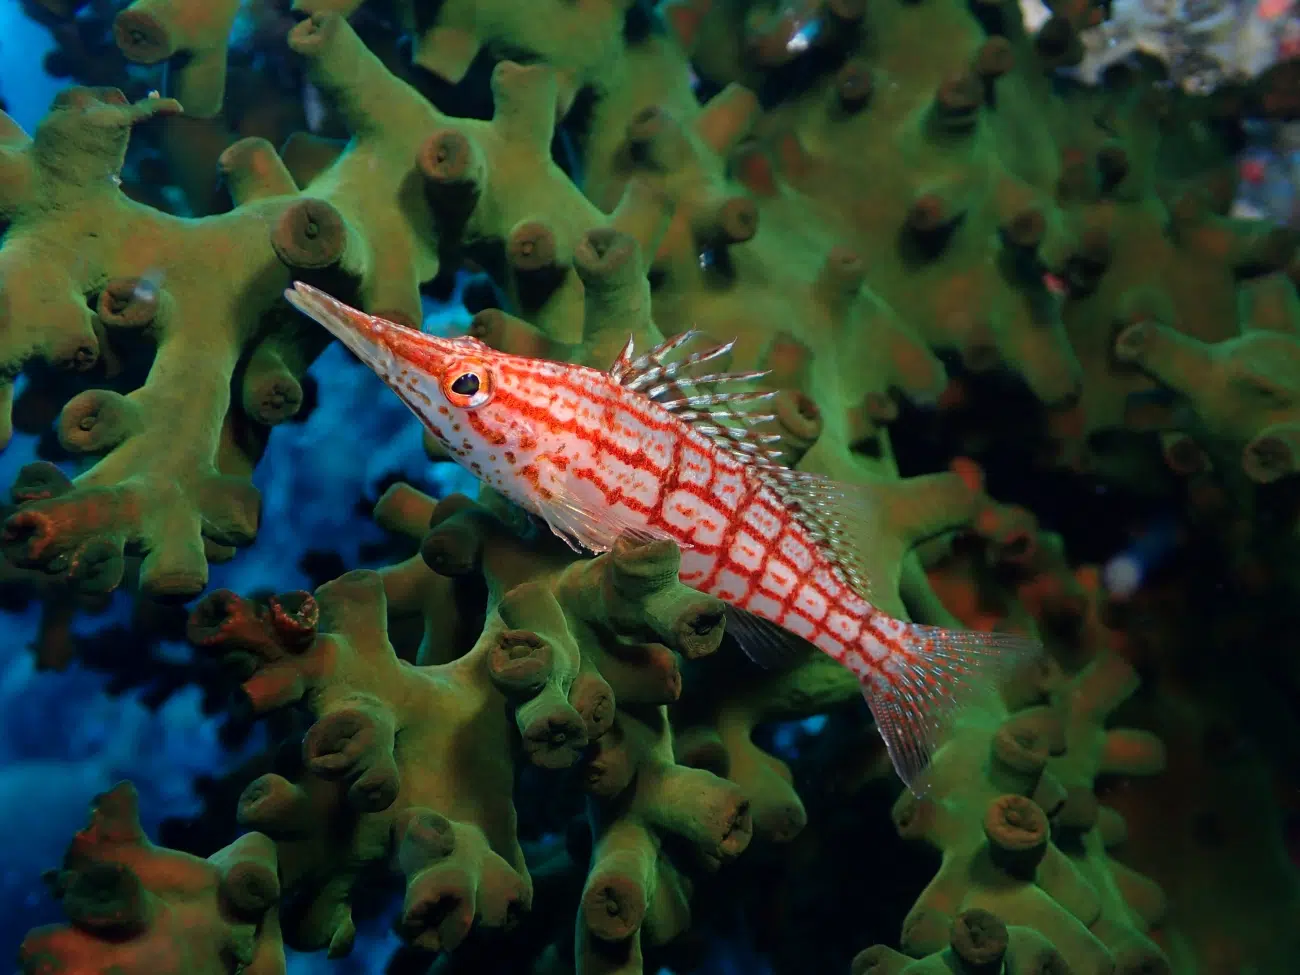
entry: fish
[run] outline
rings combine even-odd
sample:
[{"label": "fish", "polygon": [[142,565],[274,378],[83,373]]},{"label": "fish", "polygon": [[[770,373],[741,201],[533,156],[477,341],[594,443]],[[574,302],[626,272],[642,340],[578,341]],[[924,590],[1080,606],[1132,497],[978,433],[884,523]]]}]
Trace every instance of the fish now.
[{"label": "fish", "polygon": [[578,553],[608,552],[622,535],[645,541],[669,539],[681,549],[680,581],[726,603],[726,631],[755,662],[767,668],[782,667],[813,646],[847,668],[857,679],[897,774],[918,796],[927,792],[929,761],[962,710],[988,693],[1005,674],[1041,649],[1035,640],[1017,635],[940,628],[893,617],[871,603],[871,584],[858,548],[876,516],[859,491],[815,473],[796,471],[781,464],[774,435],[761,430],[773,417],[756,410],[775,393],[751,388],[766,372],[707,372],[735,343],[686,352],[700,333],[688,330],[638,355],[631,338],[609,370],[500,352],[471,336],[440,337],[360,311],[303,282],[285,290],[286,301],[332,333],[397,394],[450,456],[484,483],[539,519]]}]

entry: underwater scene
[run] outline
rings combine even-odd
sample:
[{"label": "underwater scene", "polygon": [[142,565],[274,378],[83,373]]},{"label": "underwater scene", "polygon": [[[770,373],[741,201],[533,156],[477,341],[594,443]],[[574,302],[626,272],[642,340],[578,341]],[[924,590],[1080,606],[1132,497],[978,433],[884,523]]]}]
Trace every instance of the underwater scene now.
[{"label": "underwater scene", "polygon": [[1300,8],[1275,0],[0,0],[0,971],[44,975],[1300,975]]}]

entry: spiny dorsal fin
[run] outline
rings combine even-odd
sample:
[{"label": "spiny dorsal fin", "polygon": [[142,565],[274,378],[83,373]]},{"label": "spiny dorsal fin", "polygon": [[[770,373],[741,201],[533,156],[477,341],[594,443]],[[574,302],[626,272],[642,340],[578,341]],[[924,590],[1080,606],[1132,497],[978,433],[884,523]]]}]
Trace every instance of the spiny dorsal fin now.
[{"label": "spiny dorsal fin", "polygon": [[845,582],[870,602],[869,578],[854,539],[870,538],[874,520],[868,504],[851,488],[820,475],[794,471],[784,466],[775,447],[781,437],[758,428],[776,419],[774,414],[758,412],[751,407],[771,400],[777,392],[719,389],[731,383],[752,383],[768,376],[767,370],[691,375],[691,370],[731,352],[736,342],[732,341],[668,361],[668,357],[702,334],[692,328],[637,356],[631,338],[611,370],[612,377],[625,387],[641,393],[693,428],[725,456],[755,470],[764,483],[780,497],[810,536],[843,574]]},{"label": "spiny dorsal fin", "polygon": [[627,344],[610,372],[613,377],[623,386],[652,396],[650,390],[652,384],[665,380],[671,385],[673,381],[682,371],[725,355],[734,347],[735,341],[689,355],[670,363],[665,361],[667,356],[691,342],[701,334],[698,330],[689,329],[669,339],[647,352],[635,357],[632,338]]},{"label": "spiny dorsal fin", "polygon": [[745,463],[761,462],[774,463],[779,454],[770,447],[780,439],[775,435],[755,432],[752,428],[775,419],[774,415],[751,412],[748,408],[768,401],[777,394],[773,391],[730,391],[717,389],[726,384],[754,382],[768,376],[768,371],[753,371],[691,375],[690,370],[728,354],[735,345],[734,341],[708,348],[669,362],[666,357],[685,346],[702,333],[691,329],[636,357],[631,339],[610,370],[611,377],[626,388],[640,393],[690,426],[728,456]]}]

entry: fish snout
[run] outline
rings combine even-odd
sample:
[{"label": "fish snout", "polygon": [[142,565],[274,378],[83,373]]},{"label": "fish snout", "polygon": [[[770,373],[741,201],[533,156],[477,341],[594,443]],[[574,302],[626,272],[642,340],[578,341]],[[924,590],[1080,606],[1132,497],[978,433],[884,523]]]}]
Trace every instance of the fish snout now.
[{"label": "fish snout", "polygon": [[291,305],[323,326],[359,358],[384,378],[388,376],[394,361],[391,337],[394,327],[383,319],[372,316],[339,300],[317,288],[296,280],[292,287],[285,290],[284,296]]}]

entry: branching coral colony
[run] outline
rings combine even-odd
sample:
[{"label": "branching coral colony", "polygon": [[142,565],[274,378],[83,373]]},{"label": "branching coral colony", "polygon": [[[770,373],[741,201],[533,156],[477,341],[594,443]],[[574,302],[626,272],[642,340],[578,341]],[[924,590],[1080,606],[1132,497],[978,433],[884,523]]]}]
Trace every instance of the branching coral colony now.
[{"label": "branching coral colony", "polygon": [[[86,380],[57,417],[59,444],[89,460],[73,479],[46,462],[22,470],[3,529],[4,584],[37,586],[52,603],[131,586],[148,599],[191,600],[258,530],[259,499],[250,477],[273,427],[302,409],[304,374],[328,337],[289,311],[279,293],[296,278],[395,321],[419,322],[422,286],[470,261],[494,279],[497,307],[478,312],[471,333],[503,350],[607,366],[630,333],[643,345],[694,327],[736,343],[733,365],[766,368],[784,460],[855,486],[879,514],[861,546],[879,604],[923,622],[1036,632],[1048,653],[936,753],[929,793],[898,798],[891,817],[898,835],[938,853],[933,881],[912,887],[912,910],[894,913],[884,831],[851,897],[855,922],[827,949],[803,941],[803,971],[1093,973],[1282,971],[1295,956],[1296,874],[1268,842],[1250,849],[1274,883],[1250,927],[1220,903],[1169,916],[1163,889],[1122,861],[1163,862],[1148,846],[1124,851],[1126,824],[1097,785],[1132,796],[1167,760],[1159,737],[1113,720],[1141,698],[1123,606],[1026,511],[993,502],[974,463],[951,456],[914,477],[899,476],[914,405],[956,423],[970,452],[1015,440],[1039,461],[1181,498],[1172,474],[1213,486],[1230,560],[1294,592],[1295,474],[1300,467],[1300,319],[1291,233],[1228,219],[1224,176],[1239,105],[1286,105],[1289,91],[1226,93],[1199,102],[1171,93],[1151,63],[1116,67],[1097,91],[1065,88],[1051,71],[1082,56],[1076,32],[1102,12],[1068,3],[1030,37],[1010,2],[670,0],[654,11],[634,0],[404,0],[368,24],[410,32],[413,68],[354,30],[377,2],[295,0],[296,24],[273,4],[248,4],[260,43],[283,45],[351,140],[231,141],[217,164],[234,206],[213,216],[176,217],[137,200],[122,171],[134,127],[211,124],[220,142],[235,0],[136,0],[117,11],[112,36],[133,63],[168,62],[168,95],[129,102],[116,88],[69,88],[30,137],[6,118],[0,128],[0,351],[7,441],[14,379],[41,360]],[[479,971],[641,972],[699,957],[701,922],[737,891],[747,857],[791,864],[804,883],[825,856],[857,856],[863,824],[889,815],[860,785],[886,766],[859,752],[836,767],[856,826],[840,837],[807,801],[811,784],[764,727],[837,710],[867,722],[853,677],[818,653],[775,672],[754,669],[724,637],[722,605],[679,584],[671,545],[626,543],[595,559],[577,558],[491,491],[436,500],[397,484],[374,510],[380,524],[421,546],[409,561],[269,598],[210,591],[191,609],[190,641],[229,666],[252,712],[306,711],[307,734],[238,798],[239,839],[205,859],[155,846],[141,834],[129,784],[104,795],[50,882],[70,924],[32,932],[20,951],[24,972],[283,972],[285,950],[351,952],[359,897],[376,876],[401,879],[394,924],[413,958]],[[586,792],[586,822],[556,866],[525,857],[519,810],[552,790]],[[490,121],[447,116],[428,99],[493,62]],[[743,896],[764,944],[801,935],[780,919],[784,892],[760,886]],[[75,62],[73,18],[83,2],[35,3]],[[906,914],[892,947],[863,948],[875,912]],[[1146,699],[1197,701],[1194,678],[1147,684]],[[577,182],[551,159],[558,123],[571,147]],[[1296,688],[1295,648],[1282,648],[1277,674]],[[83,74],[127,73],[96,54]],[[394,648],[414,619],[420,647]],[[1018,388],[1014,419],[996,406]]]}]

